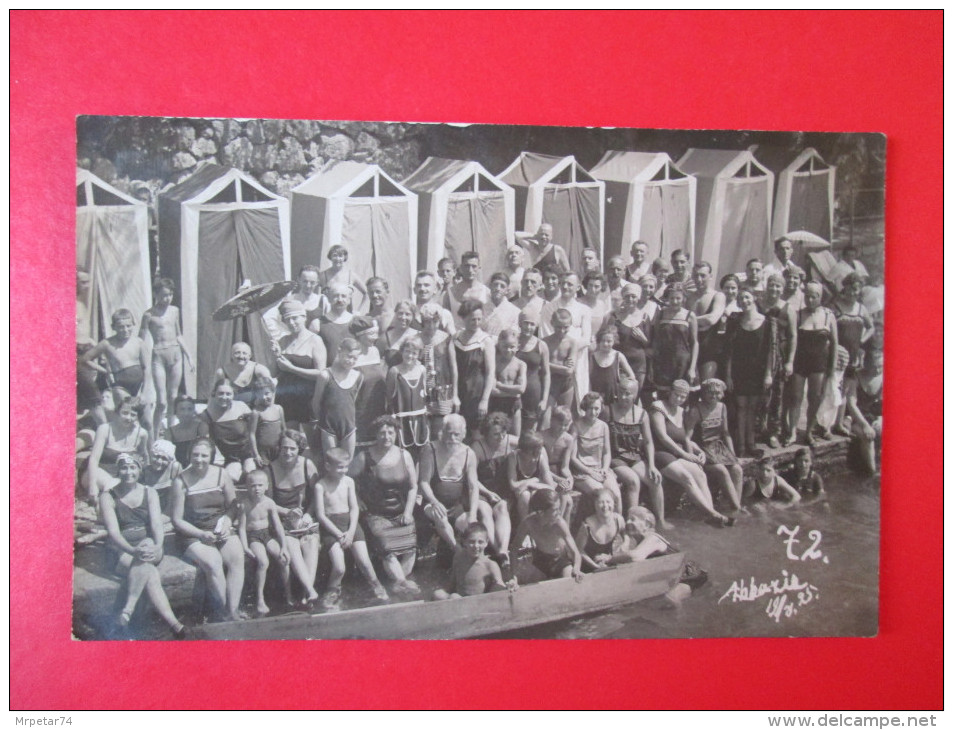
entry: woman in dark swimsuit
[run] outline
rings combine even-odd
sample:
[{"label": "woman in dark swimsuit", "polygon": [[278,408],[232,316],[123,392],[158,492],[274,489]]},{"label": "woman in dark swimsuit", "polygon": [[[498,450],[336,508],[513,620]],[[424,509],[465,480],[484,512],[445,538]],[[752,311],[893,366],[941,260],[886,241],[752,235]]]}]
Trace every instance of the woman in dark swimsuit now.
[{"label": "woman in dark swimsuit", "polygon": [[653,378],[660,395],[668,391],[675,380],[685,380],[691,383],[696,379],[696,370],[698,354],[697,327],[694,314],[682,306],[685,296],[682,288],[678,283],[667,285],[665,292],[666,305],[658,312],[653,327]]},{"label": "woman in dark swimsuit", "polygon": [[466,300],[460,305],[459,314],[465,325],[453,337],[453,342],[458,374],[458,392],[460,403],[460,413],[464,418],[469,429],[475,430],[486,415],[490,396],[495,380],[495,350],[493,338],[482,329],[484,311],[481,302],[474,300]]},{"label": "woman in dark swimsuit", "polygon": [[507,465],[508,457],[515,451],[518,441],[517,437],[508,433],[510,426],[510,419],[503,413],[495,412],[489,414],[481,425],[480,436],[472,442],[471,447],[477,459],[477,476],[480,482],[480,499],[491,507],[496,536],[491,542],[492,549],[501,554],[507,552],[512,528],[509,510],[510,506],[515,506],[515,496],[510,487]]},{"label": "woman in dark swimsuit", "polygon": [[228,620],[240,620],[247,617],[238,610],[244,582],[245,556],[241,543],[232,523],[237,514],[236,496],[232,480],[224,469],[211,464],[214,447],[208,439],[199,439],[193,445],[190,457],[191,463],[174,482],[171,519],[185,557],[203,572],[214,604],[214,612]]},{"label": "woman in dark swimsuit", "polygon": [[776,341],[776,321],[760,313],[757,308],[757,303],[753,292],[746,289],[740,293],[739,298],[742,314],[729,335],[726,381],[728,389],[734,396],[737,406],[737,442],[741,455],[754,455],[756,430],[755,424],[764,396],[772,386],[775,367],[774,358],[777,352]]},{"label": "woman in dark swimsuit", "polygon": [[311,460],[301,455],[308,443],[303,433],[288,429],[282,433],[278,446],[278,458],[269,463],[266,469],[271,487],[270,495],[274,501],[281,518],[290,555],[290,565],[305,588],[313,590],[317,573],[320,549],[318,526],[311,511],[314,495],[314,489],[319,477],[318,471]]},{"label": "woman in dark swimsuit", "polygon": [[81,484],[86,490],[89,503],[95,505],[99,503],[100,494],[110,488],[118,474],[118,457],[125,453],[137,454],[144,463],[148,458],[148,432],[139,422],[144,409],[138,399],[128,396],[119,402],[114,415],[108,422],[97,427],[85,472],[81,476]]},{"label": "woman in dark swimsuit", "polygon": [[806,444],[810,446],[814,445],[814,431],[817,426],[817,414],[828,379],[833,377],[838,343],[836,322],[833,313],[828,309],[821,306],[822,288],[818,282],[809,282],[805,288],[804,296],[805,306],[798,314],[797,348],[795,354],[788,412],[788,437],[785,441],[786,446],[794,442],[806,385],[808,402]]},{"label": "woman in dark swimsuit", "polygon": [[393,589],[396,593],[411,596],[420,595],[419,587],[409,577],[413,570],[416,558],[416,532],[413,514],[418,489],[416,468],[408,451],[397,446],[398,423],[392,416],[381,416],[372,423],[377,438],[371,446],[358,453],[351,465],[350,472],[355,481],[358,498],[362,506],[362,519],[370,549],[381,559],[384,572],[394,584]]},{"label": "woman in dark swimsuit", "polygon": [[781,446],[781,439],[786,437],[786,424],[784,420],[786,399],[785,397],[793,371],[793,366],[797,341],[797,321],[795,312],[782,298],[784,287],[784,278],[778,274],[772,274],[766,280],[764,293],[759,306],[763,314],[775,322],[776,331],[774,360],[775,366],[772,375],[772,384],[766,395],[763,409],[764,433],[768,446],[775,449]]},{"label": "woman in dark swimsuit", "polygon": [[349,326],[350,335],[360,344],[360,349],[355,367],[362,375],[360,387],[355,401],[356,443],[357,447],[367,447],[377,438],[372,425],[376,419],[387,411],[385,378],[387,374],[387,367],[374,343],[379,340],[380,331],[375,320],[367,316],[359,315],[353,318]]},{"label": "woman in dark swimsuit", "polygon": [[584,520],[580,526],[575,537],[575,542],[582,555],[583,572],[593,572],[606,568],[613,554],[621,550],[625,540],[625,521],[621,514],[614,510],[614,496],[610,490],[604,489],[594,493],[595,513]]},{"label": "woman in dark swimsuit", "polygon": [[327,359],[327,353],[322,339],[306,328],[307,313],[303,304],[295,300],[289,300],[282,303],[279,308],[282,319],[291,332],[272,345],[277,359],[277,382],[275,402],[283,408],[287,425],[297,428],[311,421],[310,403],[318,373],[324,369]]},{"label": "woman in dark swimsuit", "polygon": [[642,484],[648,488],[651,503],[658,509],[662,499],[662,477],[655,465],[655,450],[647,411],[638,403],[639,387],[638,381],[627,379],[621,382],[618,399],[606,409],[605,419],[608,424],[612,458],[610,466],[618,479],[621,487],[624,512],[638,504]]},{"label": "woman in dark swimsuit", "polygon": [[184,638],[187,630],[174,614],[163,588],[157,567],[163,557],[162,547],[164,536],[158,495],[155,490],[138,482],[142,467],[138,456],[123,452],[117,459],[119,482],[113,489],[103,494],[101,500],[101,513],[108,537],[109,556],[115,571],[126,578],[126,601],[120,613],[119,622],[122,627],[128,626],[140,597],[144,591],[153,605],[172,630],[175,638]]},{"label": "woman in dark swimsuit", "polygon": [[610,315],[608,322],[614,324],[618,333],[618,341],[614,347],[623,354],[631,368],[636,380],[642,385],[646,384],[651,356],[651,326],[655,308],[640,304],[641,290],[637,284],[629,283],[622,287],[620,304],[617,310]]},{"label": "woman in dark swimsuit", "polygon": [[727,387],[724,382],[715,378],[703,381],[701,391],[701,401],[690,407],[684,416],[685,430],[706,455],[706,460],[702,467],[710,482],[726,492],[736,512],[742,510],[741,501],[743,486],[743,472],[734,450],[733,442],[729,434],[727,408],[722,401]]},{"label": "woman in dark swimsuit", "polygon": [[517,357],[527,365],[526,380],[526,387],[521,397],[523,426],[524,431],[534,431],[545,414],[549,398],[550,382],[549,355],[548,345],[538,337],[539,315],[524,311],[519,314],[519,334]]},{"label": "woman in dark swimsuit", "polygon": [[[863,284],[862,276],[853,272],[845,276],[841,284],[842,288],[840,296],[832,303],[832,310],[836,318],[838,343],[847,350],[849,359],[844,374],[842,389],[845,395],[857,387],[857,373],[864,364],[864,352],[863,345],[874,333],[873,320],[865,306],[859,300]],[[836,425],[833,431],[839,435],[848,436],[849,432],[844,423],[846,397],[839,407]]]},{"label": "woman in dark swimsuit", "polygon": [[226,469],[233,482],[238,482],[244,474],[256,469],[254,440],[258,422],[258,413],[249,409],[245,403],[234,400],[234,388],[229,380],[223,378],[214,387],[212,396],[201,416],[207,425],[209,436],[224,459]]}]

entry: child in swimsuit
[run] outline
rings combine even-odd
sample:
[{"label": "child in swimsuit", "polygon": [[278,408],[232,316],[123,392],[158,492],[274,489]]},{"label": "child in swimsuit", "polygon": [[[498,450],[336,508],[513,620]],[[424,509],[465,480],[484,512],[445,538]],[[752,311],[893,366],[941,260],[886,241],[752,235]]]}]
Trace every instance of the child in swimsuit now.
[{"label": "child in swimsuit", "polygon": [[255,458],[256,464],[260,469],[278,458],[280,438],[286,427],[283,408],[274,403],[275,393],[275,386],[270,377],[253,382],[256,391],[255,408],[259,415],[255,435],[256,454]]},{"label": "child in swimsuit", "polygon": [[521,397],[526,387],[526,363],[516,357],[519,334],[513,330],[505,329],[498,335],[495,364],[495,383],[490,395],[488,412],[502,412],[510,418],[509,432],[518,437],[521,430]]},{"label": "child in swimsuit", "polygon": [[823,498],[825,494],[823,480],[820,474],[813,470],[813,457],[811,449],[806,446],[797,450],[795,454],[795,465],[793,470],[787,474],[788,481],[797,491],[805,497]]},{"label": "child in swimsuit", "polygon": [[589,572],[601,570],[608,566],[610,558],[621,549],[625,541],[625,522],[622,515],[614,511],[615,501],[612,492],[607,489],[601,489],[594,496],[595,513],[583,521],[576,535],[575,542],[581,553],[584,571]]},{"label": "child in swimsuit", "polygon": [[550,352],[550,365],[551,381],[548,405],[572,407],[576,394],[575,386],[576,360],[578,354],[579,344],[569,333],[572,326],[572,315],[568,310],[558,309],[551,317],[553,334],[543,339]]},{"label": "child in swimsuit", "polygon": [[379,580],[371,563],[364,534],[359,524],[359,508],[353,479],[346,475],[351,461],[351,454],[342,448],[336,447],[326,451],[324,476],[317,482],[315,503],[318,521],[322,527],[322,547],[327,550],[331,561],[331,571],[322,605],[328,611],[340,611],[341,585],[345,572],[345,549],[350,551],[359,570],[370,584],[377,599],[382,602],[389,602],[389,596]]},{"label": "child in swimsuit", "polygon": [[762,457],[758,462],[758,471],[756,477],[749,479],[745,485],[744,492],[745,497],[754,502],[780,501],[792,505],[801,501],[801,497],[795,489],[789,484],[776,472],[774,460],[770,457]]},{"label": "child in swimsuit", "polygon": [[181,329],[179,309],[171,304],[174,294],[174,284],[171,279],[164,278],[155,280],[153,288],[154,306],[144,313],[141,322],[139,335],[144,339],[148,336],[151,340],[151,367],[156,389],[156,401],[154,423],[161,427],[169,403],[173,402],[181,384],[184,364],[194,373],[195,368],[191,357],[186,349]]},{"label": "child in swimsuit", "polygon": [[532,557],[533,565],[547,578],[573,577],[578,582],[582,580],[581,564],[582,559],[570,532],[568,525],[562,516],[562,506],[558,495],[553,490],[539,490],[531,497],[529,505],[531,514],[521,522],[516,531],[512,544],[520,547],[528,535],[534,542]]},{"label": "child in swimsuit", "polygon": [[281,564],[284,589],[287,604],[292,604],[291,596],[288,564],[290,559],[283,528],[274,501],[265,495],[268,485],[268,478],[264,471],[255,470],[247,475],[247,493],[241,500],[242,507],[239,519],[238,534],[245,554],[257,563],[256,577],[257,609],[259,616],[267,615],[270,610],[264,598],[264,589],[269,563],[269,556]]},{"label": "child in swimsuit", "polygon": [[515,577],[508,583],[504,583],[500,566],[484,553],[489,541],[487,529],[480,522],[468,525],[462,536],[462,545],[459,545],[454,555],[451,570],[451,584],[449,590],[439,589],[435,590],[433,596],[437,601],[503,590],[516,588]]},{"label": "child in swimsuit", "polygon": [[572,414],[570,409],[562,405],[553,409],[550,420],[550,427],[542,432],[543,443],[549,462],[549,468],[557,492],[564,501],[563,518],[569,520],[572,503],[571,494],[574,480],[571,470],[570,464],[572,448],[575,442],[574,437],[569,431],[572,421]]},{"label": "child in swimsuit", "polygon": [[349,337],[341,341],[333,364],[318,374],[312,402],[312,411],[319,429],[322,449],[325,453],[334,448],[340,447],[345,449],[349,455],[353,455],[356,443],[356,400],[363,379],[361,372],[354,367],[361,350],[360,343]]}]

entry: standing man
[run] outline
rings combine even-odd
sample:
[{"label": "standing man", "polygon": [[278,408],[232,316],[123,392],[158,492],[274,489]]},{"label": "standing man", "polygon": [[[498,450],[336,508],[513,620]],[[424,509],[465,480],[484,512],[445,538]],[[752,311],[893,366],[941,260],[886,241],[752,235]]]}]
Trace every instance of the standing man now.
[{"label": "standing man", "polygon": [[797,267],[797,265],[793,260],[793,244],[787,237],[782,236],[774,240],[775,259],[763,268],[762,277],[764,281],[773,274],[784,275],[784,271],[792,267]]},{"label": "standing man", "polygon": [[538,294],[544,284],[541,272],[533,267],[524,272],[520,288],[520,294],[516,299],[512,300],[514,305],[518,307],[520,311],[533,316],[538,323],[541,317],[541,310],[547,301]]},{"label": "standing man", "polygon": [[696,291],[689,296],[688,307],[694,313],[696,318],[699,347],[698,361],[699,365],[699,380],[703,381],[718,376],[718,362],[722,354],[720,350],[723,344],[718,336],[719,323],[725,310],[726,300],[724,293],[715,289],[711,265],[703,260],[694,266],[693,275]]},{"label": "standing man", "polygon": [[542,271],[552,265],[557,265],[564,271],[569,271],[571,267],[568,256],[564,248],[553,242],[553,227],[547,223],[542,223],[534,237],[522,238],[519,242],[527,253],[526,261],[529,265]]},{"label": "standing man", "polygon": [[517,297],[520,292],[520,284],[525,271],[523,264],[524,256],[524,249],[520,246],[514,243],[507,247],[506,260],[506,266],[503,272],[508,275],[509,283],[509,296],[511,299]]},{"label": "standing man", "polygon": [[461,257],[461,261],[458,271],[461,278],[444,291],[443,300],[443,306],[451,311],[456,326],[462,329],[464,322],[458,313],[459,307],[465,300],[474,300],[486,305],[490,300],[490,289],[479,280],[480,266],[479,254],[474,251],[467,251]]},{"label": "standing man", "polygon": [[680,249],[677,249],[671,252],[670,258],[673,272],[666,280],[667,285],[674,283],[681,284],[686,295],[686,298],[690,298],[697,288],[692,278],[687,254]]},{"label": "standing man", "polygon": [[631,257],[631,263],[626,270],[626,278],[631,282],[638,283],[639,279],[646,274],[651,273],[651,261],[648,257],[648,244],[642,240],[637,240],[632,243],[630,251]]},{"label": "standing man", "polygon": [[422,329],[422,323],[419,313],[421,307],[426,304],[431,303],[439,308],[438,327],[452,336],[456,331],[453,317],[449,311],[440,305],[435,299],[437,292],[437,278],[431,271],[422,270],[416,273],[414,286],[415,304],[418,313],[415,316],[413,324],[414,329]]},{"label": "standing man", "polygon": [[627,269],[621,256],[613,256],[606,262],[605,273],[607,281],[607,293],[610,307],[612,311],[616,310],[621,302],[621,294],[623,286],[628,283],[625,277]]}]

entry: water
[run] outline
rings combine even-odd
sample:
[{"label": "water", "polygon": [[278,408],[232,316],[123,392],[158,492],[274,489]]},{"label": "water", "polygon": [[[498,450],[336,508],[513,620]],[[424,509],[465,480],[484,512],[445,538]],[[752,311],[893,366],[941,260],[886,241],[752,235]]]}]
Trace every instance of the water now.
[{"label": "water", "polygon": [[[661,597],[613,610],[505,634],[495,638],[646,638],[875,636],[878,629],[879,520],[879,480],[842,472],[826,479],[827,501],[786,509],[771,506],[764,512],[739,517],[733,528],[717,529],[679,514],[671,518],[675,528],[666,536],[709,573],[709,581],[675,608]],[[740,600],[740,591],[731,591],[733,582],[742,581],[747,590],[753,577],[758,584],[784,578],[782,571],[787,571],[789,586],[795,575],[800,584],[809,583],[810,589],[784,591],[778,595],[763,595],[755,600]],[[803,554],[814,546],[811,530],[820,532],[812,557]],[[784,541],[798,527],[790,547]],[[788,532],[777,533],[782,525]]]}]

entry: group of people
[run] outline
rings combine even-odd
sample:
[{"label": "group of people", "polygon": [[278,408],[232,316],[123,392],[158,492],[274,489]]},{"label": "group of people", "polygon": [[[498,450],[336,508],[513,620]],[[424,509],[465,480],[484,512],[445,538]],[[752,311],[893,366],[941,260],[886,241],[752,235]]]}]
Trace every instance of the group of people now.
[{"label": "group of people", "polygon": [[[172,281],[157,280],[153,307],[139,319],[122,309],[112,315],[113,335],[96,344],[78,336],[78,405],[95,432],[78,484],[102,517],[118,570],[128,575],[128,600],[119,620],[126,623],[144,591],[176,634],[184,630],[163,596],[155,567],[162,558],[164,520],[171,523],[183,555],[204,573],[216,615],[239,619],[247,558],[255,568],[256,612],[269,613],[264,587],[270,565],[279,572],[286,602],[300,599],[329,611],[340,608],[347,552],[379,602],[421,593],[412,576],[418,545],[431,532],[455,552],[451,582],[435,594],[439,598],[511,587],[509,554],[530,539],[534,566],[546,577],[575,576],[620,560],[644,558],[670,548],[655,528],[670,529],[665,511],[683,494],[713,526],[730,526],[748,504],[773,500],[792,502],[824,492],[811,463],[812,445],[834,433],[854,435],[864,467],[875,471],[880,424],[882,326],[864,307],[862,264],[831,293],[794,263],[792,242],[778,239],[774,262],[749,261],[745,272],[716,277],[711,265],[674,250],[668,260],[649,260],[647,243],[633,242],[630,263],[613,256],[602,267],[596,250],[584,249],[579,273],[547,224],[506,251],[506,268],[482,280],[479,254],[470,252],[415,275],[412,299],[391,302],[388,282],[378,276],[361,283],[349,268],[347,248],[331,246],[329,268],[302,267],[293,293],[261,317],[272,339],[272,353],[256,353],[239,341],[217,370],[205,405],[182,393],[183,372],[193,361],[182,340]],[[807,418],[794,473],[782,478],[765,452],[798,440],[804,394]],[[758,476],[745,482],[739,457],[759,456]],[[315,587],[322,559],[330,570],[320,598]]]}]

